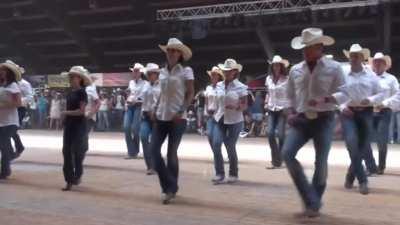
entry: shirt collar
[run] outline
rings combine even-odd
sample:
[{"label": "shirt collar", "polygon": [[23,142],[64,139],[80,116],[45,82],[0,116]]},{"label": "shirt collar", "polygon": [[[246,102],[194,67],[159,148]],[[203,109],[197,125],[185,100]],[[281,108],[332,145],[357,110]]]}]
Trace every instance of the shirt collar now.
[{"label": "shirt collar", "polygon": [[168,69],[168,65],[164,65],[166,66],[162,69],[166,71],[167,71],[167,72],[172,74],[183,69],[183,66],[179,63],[175,65],[171,70],[170,72]]}]

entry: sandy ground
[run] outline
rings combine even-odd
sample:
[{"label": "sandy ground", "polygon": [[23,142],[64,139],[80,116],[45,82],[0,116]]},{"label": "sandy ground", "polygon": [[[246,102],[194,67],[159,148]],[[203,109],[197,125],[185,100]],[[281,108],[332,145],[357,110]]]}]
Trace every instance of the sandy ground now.
[{"label": "sandy ground", "polygon": [[[265,139],[241,139],[238,146],[240,163],[240,182],[234,185],[224,185],[214,186],[210,182],[213,172],[212,155],[205,138],[194,135],[186,135],[180,149],[180,192],[175,202],[167,206],[160,204],[160,190],[157,176],[145,176],[144,160],[124,160],[125,148],[122,134],[114,133],[92,133],[90,151],[85,162],[86,168],[82,184],[71,192],[65,193],[60,190],[64,183],[62,173],[61,132],[23,131],[21,135],[27,149],[23,156],[13,164],[13,175],[9,180],[0,182],[0,225],[38,224],[61,225],[67,224],[154,225],[184,225],[201,224],[214,225],[237,224],[324,224],[328,225],[363,224],[389,224],[398,225],[400,220],[400,148],[396,145],[390,145],[387,175],[370,178],[371,195],[361,196],[356,189],[348,191],[343,188],[344,176],[349,159],[342,142],[335,142],[330,157],[329,185],[326,193],[321,217],[316,219],[299,219],[294,215],[302,209],[300,201],[286,170],[266,170],[265,166],[269,159]],[[312,163],[314,155],[311,149],[312,145],[307,145],[298,156],[305,164],[307,174],[312,175]]]}]

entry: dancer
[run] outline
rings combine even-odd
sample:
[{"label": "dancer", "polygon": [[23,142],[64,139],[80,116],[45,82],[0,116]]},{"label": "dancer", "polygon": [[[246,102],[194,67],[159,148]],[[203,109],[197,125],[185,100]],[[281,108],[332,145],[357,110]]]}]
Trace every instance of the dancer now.
[{"label": "dancer", "polygon": [[[240,133],[244,127],[244,122],[243,111],[247,110],[248,87],[238,80],[240,73],[243,69],[242,65],[237,63],[234,59],[227,59],[224,64],[219,64],[218,67],[224,72],[225,80],[218,83],[218,94],[219,104],[214,115],[215,125],[213,134],[212,145],[214,156],[214,164],[216,172],[216,176],[211,180],[215,184],[220,184],[225,182],[231,184],[238,182],[238,160],[236,148],[236,144]],[[226,181],[225,180],[224,162],[222,154],[222,146],[223,142],[226,148],[229,160],[229,175]]]},{"label": "dancer", "polygon": [[289,102],[287,95],[287,89],[288,81],[287,70],[290,64],[288,60],[284,59],[280,56],[276,55],[270,63],[271,65],[271,75],[267,76],[265,84],[266,88],[265,108],[268,110],[268,123],[267,134],[270,147],[271,151],[271,166],[267,166],[267,169],[274,169],[281,168],[282,162],[281,152],[284,141],[285,136],[286,118],[286,114],[285,110],[290,107]]},{"label": "dancer", "polygon": [[[184,66],[183,63],[188,61],[192,57],[192,53],[191,49],[176,38],[170,38],[167,45],[160,45],[161,50],[166,54],[167,63],[165,67],[161,69],[159,79],[161,92],[155,112],[156,121],[153,130],[151,141],[152,154],[154,167],[158,174],[163,195],[162,200],[163,204],[169,204],[178,191],[178,187],[179,165],[177,151],[186,127],[186,112],[194,96],[194,79],[193,70],[188,66]],[[167,166],[161,155],[161,147],[168,135]]]},{"label": "dancer", "polygon": [[[317,99],[329,96],[338,91],[338,88],[344,84],[344,74],[341,65],[337,62],[323,56],[324,46],[332,45],[335,42],[333,38],[323,34],[323,30],[318,28],[308,28],[303,30],[301,36],[293,38],[291,45],[295,50],[303,50],[304,61],[297,64],[292,67],[289,74],[288,87],[288,97],[292,108],[289,109],[288,122],[291,126],[286,137],[282,150],[283,158],[288,170],[303,201],[305,208],[305,212],[301,215],[308,217],[315,217],[319,216],[319,211],[322,205],[321,200],[327,184],[328,166],[328,157],[331,145],[335,123],[334,118],[335,104],[327,103],[317,105]],[[315,162],[315,169],[312,184],[309,183],[304,172],[301,164],[296,158],[298,151],[311,139],[313,140],[316,155]]]},{"label": "dancer", "polygon": [[88,136],[87,127],[88,122],[85,116],[85,111],[88,101],[88,97],[85,88],[91,84],[91,80],[89,76],[89,72],[82,66],[73,66],[68,73],[69,76],[71,89],[66,98],[66,111],[62,111],[62,115],[64,118],[63,149],[62,149],[64,160],[63,170],[66,183],[66,186],[61,190],[66,191],[70,191],[73,185],[79,185],[81,181],[81,177],[83,173],[83,162],[87,149]]},{"label": "dancer", "polygon": [[159,77],[160,69],[158,65],[154,63],[148,63],[145,68],[145,74],[147,78],[148,82],[144,89],[142,111],[142,118],[140,130],[140,136],[143,148],[143,152],[145,163],[147,168],[146,175],[152,175],[156,173],[154,169],[151,150],[151,136],[153,128],[153,123],[155,122],[154,113],[155,108],[160,95],[160,87],[158,79]]},{"label": "dancer", "polygon": [[143,99],[144,88],[148,82],[142,79],[144,74],[144,66],[136,62],[130,69],[132,71],[132,75],[133,79],[129,83],[129,95],[126,101],[127,105],[127,110],[124,117],[124,122],[125,140],[127,145],[128,153],[127,157],[124,159],[134,159],[138,157],[139,151],[140,137],[139,137],[141,117],[141,110]]},{"label": "dancer", "polygon": [[12,160],[14,153],[13,148],[11,142],[11,138],[16,135],[19,124],[18,108],[22,106],[22,102],[21,91],[19,87],[17,82],[21,80],[22,73],[24,72],[24,69],[11,61],[8,60],[0,65],[0,143],[1,161],[0,180],[7,179],[11,174],[11,170],[10,161]]}]

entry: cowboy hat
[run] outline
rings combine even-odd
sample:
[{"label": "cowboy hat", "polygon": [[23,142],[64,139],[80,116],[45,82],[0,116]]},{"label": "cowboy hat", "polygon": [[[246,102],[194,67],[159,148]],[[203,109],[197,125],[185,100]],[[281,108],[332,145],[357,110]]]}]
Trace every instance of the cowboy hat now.
[{"label": "cowboy hat", "polygon": [[325,46],[334,45],[335,41],[332,37],[324,35],[322,29],[318,28],[307,28],[302,31],[301,36],[295,37],[291,42],[291,44],[292,48],[298,50],[310,46],[317,44],[322,44]]},{"label": "cowboy hat", "polygon": [[133,71],[138,69],[141,73],[142,73],[146,72],[144,71],[144,67],[143,65],[139,63],[135,63],[134,65],[129,68],[132,72],[133,72]]},{"label": "cowboy hat", "polygon": [[370,50],[366,48],[362,48],[360,44],[353,44],[352,46],[351,44],[350,50],[343,50],[344,55],[348,58],[350,58],[350,54],[353,53],[359,53],[363,55],[365,61],[366,60],[370,58]]},{"label": "cowboy hat", "polygon": [[225,77],[222,71],[219,67],[215,66],[212,68],[212,69],[207,71],[207,74],[211,77],[213,73],[215,73],[219,75],[224,81]]},{"label": "cowboy hat", "polygon": [[10,60],[6,60],[5,62],[0,64],[0,67],[5,67],[12,71],[14,73],[15,77],[16,80],[19,81],[22,79],[22,75],[25,71],[26,70],[22,67],[21,67],[12,61]]},{"label": "cowboy hat", "polygon": [[273,64],[278,63],[283,64],[285,68],[289,67],[290,64],[288,60],[284,59],[280,56],[279,55],[275,55],[272,60],[273,61],[268,61],[269,64]]},{"label": "cowboy hat", "polygon": [[377,52],[374,56],[374,57],[369,59],[371,66],[374,60],[383,60],[387,63],[386,64],[387,69],[390,69],[392,65],[392,60],[390,56],[389,55],[385,55],[381,52]]},{"label": "cowboy hat", "polygon": [[219,69],[221,69],[223,71],[238,70],[238,72],[241,72],[243,68],[243,66],[242,65],[237,63],[236,60],[232,59],[226,59],[224,63],[225,64],[218,64]]},{"label": "cowboy hat", "polygon": [[179,39],[175,38],[170,38],[168,41],[167,45],[159,45],[160,49],[164,52],[166,53],[167,51],[167,49],[172,49],[179,50],[182,54],[184,61],[188,61],[192,56],[192,52],[190,48],[186,45],[182,43]]},{"label": "cowboy hat", "polygon": [[145,72],[144,72],[146,75],[147,76],[149,72],[161,73],[160,72],[160,70],[159,65],[158,65],[154,63],[148,63],[144,69]]},{"label": "cowboy hat", "polygon": [[91,85],[92,81],[89,75],[89,71],[85,68],[82,66],[73,66],[68,73],[69,76],[73,75],[77,75],[81,77],[84,82],[84,85],[87,86]]},{"label": "cowboy hat", "polygon": [[327,54],[329,55],[325,55],[325,58],[330,59],[334,59],[334,56],[331,54]]}]

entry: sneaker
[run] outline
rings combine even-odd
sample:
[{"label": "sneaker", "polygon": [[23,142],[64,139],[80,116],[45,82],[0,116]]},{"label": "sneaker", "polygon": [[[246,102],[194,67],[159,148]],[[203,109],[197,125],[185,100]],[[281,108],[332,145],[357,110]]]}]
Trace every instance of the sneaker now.
[{"label": "sneaker", "polygon": [[152,175],[156,174],[156,171],[152,169],[149,169],[146,171],[146,175]]},{"label": "sneaker", "polygon": [[72,183],[67,183],[65,187],[61,189],[63,190],[61,191],[70,191],[72,188]]},{"label": "sneaker", "polygon": [[384,169],[380,169],[382,168],[378,169],[377,174],[379,175],[383,175],[384,173]]},{"label": "sneaker", "polygon": [[139,157],[137,155],[131,156],[128,155],[128,156],[123,159],[128,160],[136,159]]},{"label": "sneaker", "polygon": [[227,180],[227,183],[230,184],[236,183],[238,181],[238,177],[236,176],[229,176]]},{"label": "sneaker", "polygon": [[212,181],[214,185],[221,184],[224,182],[224,176],[220,175],[215,175],[217,176],[213,177],[211,181]]},{"label": "sneaker", "polygon": [[303,215],[304,217],[309,218],[315,218],[320,217],[320,214],[319,209],[316,209],[308,208],[304,211]]},{"label": "sneaker", "polygon": [[359,191],[362,195],[366,195],[369,194],[369,190],[367,182],[363,182],[365,183],[361,183],[359,186]]},{"label": "sneaker", "polygon": [[165,193],[164,195],[163,193],[162,200],[162,204],[166,205],[169,204],[170,204],[171,200],[175,198],[175,194],[173,193]]},{"label": "sneaker", "polygon": [[81,180],[82,179],[78,178],[76,179],[70,184],[75,185],[77,186],[81,184]]},{"label": "sneaker", "polygon": [[345,184],[344,185],[345,189],[352,189],[354,186],[353,182],[351,182],[346,179]]}]

